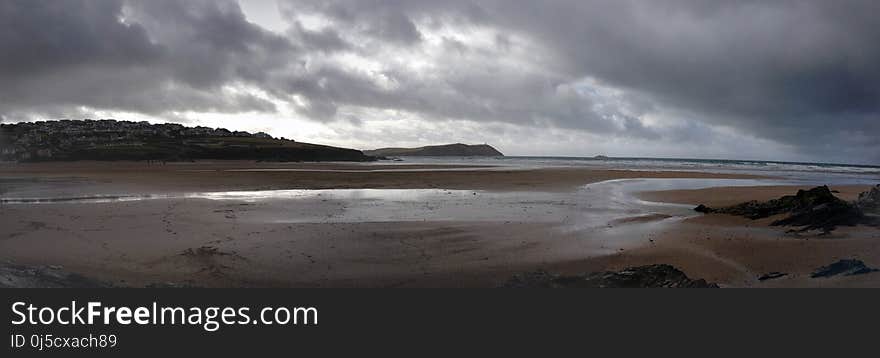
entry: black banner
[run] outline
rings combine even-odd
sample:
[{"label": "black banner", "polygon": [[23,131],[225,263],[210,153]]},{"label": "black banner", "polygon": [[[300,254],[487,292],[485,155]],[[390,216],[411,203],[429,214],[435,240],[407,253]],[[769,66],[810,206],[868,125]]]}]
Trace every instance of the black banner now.
[{"label": "black banner", "polygon": [[[726,350],[765,345],[801,350],[817,344],[840,344],[847,348],[870,342],[876,334],[872,327],[880,316],[880,290],[658,290],[636,289],[590,290],[419,289],[415,290],[308,289],[2,289],[4,306],[1,317],[8,333],[4,356],[88,355],[211,354],[222,356],[272,351],[299,354],[340,355],[346,353],[394,353],[418,356],[428,353],[468,354],[478,347],[493,352],[521,352],[526,348],[552,351],[562,347],[581,348],[584,354],[603,352],[629,353],[691,350],[703,347]],[[96,312],[92,324],[88,324],[89,312]],[[158,316],[165,309],[164,325]]]}]

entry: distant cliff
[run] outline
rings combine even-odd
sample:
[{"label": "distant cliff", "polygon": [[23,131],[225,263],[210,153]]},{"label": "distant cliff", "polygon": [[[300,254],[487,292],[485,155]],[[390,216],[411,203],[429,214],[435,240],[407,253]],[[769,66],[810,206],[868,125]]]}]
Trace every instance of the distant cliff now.
[{"label": "distant cliff", "polygon": [[60,120],[56,121],[26,122],[0,125],[0,161],[22,161],[125,160],[148,160],[181,161],[202,159],[280,161],[371,161],[376,159],[357,150],[298,142],[281,138],[275,138],[265,133],[250,133],[219,128],[191,127],[170,123],[162,124],[109,120]]},{"label": "distant cliff", "polygon": [[413,148],[383,148],[372,150],[366,150],[364,153],[371,156],[503,156],[503,154],[488,144],[470,145],[459,143],[454,144],[440,145]]}]

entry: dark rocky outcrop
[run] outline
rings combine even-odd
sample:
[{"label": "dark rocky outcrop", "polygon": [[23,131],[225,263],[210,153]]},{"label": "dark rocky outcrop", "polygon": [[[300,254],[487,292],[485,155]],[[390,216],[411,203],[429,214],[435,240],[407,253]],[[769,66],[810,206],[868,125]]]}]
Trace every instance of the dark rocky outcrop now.
[{"label": "dark rocky outcrop", "polygon": [[65,271],[61,267],[53,266],[27,266],[8,264],[2,264],[0,267],[0,288],[100,288],[113,287],[111,284],[88,278],[81,275]]},{"label": "dark rocky outcrop", "polygon": [[729,214],[746,217],[750,219],[759,219],[768,217],[779,214],[812,210],[821,205],[847,205],[847,203],[833,195],[833,194],[827,186],[821,186],[808,190],[799,190],[796,195],[788,195],[775,199],[764,202],[751,201],[724,208],[714,209],[700,205],[695,209],[701,209],[705,212],[713,212]]},{"label": "dark rocky outcrop", "polygon": [[411,148],[383,148],[363,151],[367,155],[378,157],[401,156],[487,156],[494,157],[503,156],[503,154],[488,144],[470,145],[459,143],[454,144],[440,145]]},{"label": "dark rocky outcrop", "polygon": [[861,193],[856,201],[856,205],[865,212],[870,213],[880,214],[880,183],[868,191]]},{"label": "dark rocky outcrop", "polygon": [[763,281],[780,278],[788,275],[787,273],[777,272],[771,272],[760,276],[758,279],[759,281]]},{"label": "dark rocky outcrop", "polygon": [[698,206],[693,209],[696,211],[702,213],[710,213],[715,212],[715,210],[702,204],[699,204]]},{"label": "dark rocky outcrop", "polygon": [[751,201],[724,208],[711,208],[701,204],[693,210],[704,213],[720,213],[746,217],[755,220],[782,214],[790,214],[786,217],[772,222],[772,226],[793,226],[802,227],[798,231],[821,230],[825,232],[829,232],[839,226],[852,226],[860,224],[873,225],[878,221],[865,215],[860,206],[837,198],[827,186],[821,186],[806,190],[799,190],[796,195],[789,195],[763,202]]},{"label": "dark rocky outcrop", "polygon": [[657,264],[629,268],[615,272],[610,271],[568,276],[551,274],[545,271],[537,271],[516,275],[500,287],[507,288],[719,288],[716,284],[707,282],[702,279],[693,280],[689,278],[681,271],[670,265],[662,264]]},{"label": "dark rocky outcrop", "polygon": [[811,274],[811,278],[824,278],[839,275],[849,276],[869,273],[879,271],[878,269],[868,267],[862,261],[854,259],[843,259],[826,266],[821,267]]}]

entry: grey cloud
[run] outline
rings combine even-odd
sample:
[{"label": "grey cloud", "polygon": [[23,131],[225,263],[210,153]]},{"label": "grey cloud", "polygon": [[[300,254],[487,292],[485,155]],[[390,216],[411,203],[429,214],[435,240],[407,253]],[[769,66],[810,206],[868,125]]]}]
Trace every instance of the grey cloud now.
[{"label": "grey cloud", "polygon": [[[58,111],[85,106],[105,110],[121,110],[163,115],[174,111],[275,111],[274,105],[264,98],[224,90],[229,86],[252,86],[267,92],[272,100],[292,102],[293,95],[306,100],[299,112],[311,119],[326,121],[350,118],[340,110],[349,106],[407,111],[427,121],[458,119],[490,123],[509,123],[535,128],[552,127],[636,140],[711,145],[718,128],[728,129],[822,158],[844,155],[862,162],[880,162],[880,24],[880,3],[873,1],[761,1],[715,2],[678,0],[655,1],[407,0],[283,0],[278,6],[290,26],[285,34],[275,34],[247,21],[238,4],[231,1],[70,1],[10,1],[0,4],[0,53],[16,55],[0,57],[0,116],[17,119],[18,113]],[[338,54],[378,63],[381,69],[358,69],[338,60]],[[674,123],[649,123],[646,117],[673,113],[682,117]],[[299,15],[321,15],[321,28],[306,28]],[[433,36],[440,36],[443,52],[427,53]],[[412,56],[429,64],[420,69],[407,67]],[[478,44],[467,40],[476,31],[489,38]],[[610,95],[590,86],[613,89],[621,93]]]},{"label": "grey cloud", "polygon": [[147,28],[152,38],[174,50],[164,61],[174,72],[175,79],[184,81],[195,87],[210,87],[241,79],[259,82],[265,80],[265,73],[272,69],[287,66],[287,57],[296,49],[287,39],[269,32],[254,24],[247,22],[237,3],[233,2],[164,0],[131,1],[132,15]]},{"label": "grey cloud", "polygon": [[335,20],[334,26],[347,29],[383,42],[407,46],[414,45],[421,41],[422,35],[413,22],[405,8],[409,2],[405,1],[378,1],[369,0],[356,2],[339,2],[329,1],[325,2],[307,1],[283,1],[279,2],[280,11],[287,17],[293,17],[302,12],[318,13]]},{"label": "grey cloud", "polygon": [[697,112],[700,118],[711,123],[729,126],[767,138],[806,147],[812,146],[817,139],[832,141],[839,146],[848,144],[843,129],[877,133],[880,110],[880,57],[880,21],[874,16],[880,8],[876,2],[860,1],[827,2],[813,1],[723,3],[679,1],[655,2],[615,1],[541,7],[535,2],[522,2],[499,8],[505,15],[497,18],[504,26],[524,30],[559,52],[560,63],[573,75],[589,75],[613,85],[646,94],[661,104]]},{"label": "grey cloud", "polygon": [[[880,133],[880,65],[880,19],[880,4],[873,1],[781,1],[777,2],[631,1],[447,1],[367,2],[338,0],[323,4],[322,10],[341,21],[354,18],[353,11],[362,16],[394,10],[413,18],[431,17],[433,25],[448,18],[471,20],[472,24],[496,28],[503,40],[507,34],[525,36],[550,54],[543,65],[548,73],[537,81],[574,81],[588,77],[622,90],[653,105],[683,111],[705,123],[733,128],[752,135],[795,146],[815,155],[829,155],[831,148],[857,144],[866,146],[863,156],[866,161],[880,161],[880,140],[877,135],[859,136],[864,133]],[[453,78],[444,82],[474,101],[457,101],[455,108],[445,108],[447,115],[527,123],[530,117],[541,116],[552,120],[558,125],[576,127],[592,131],[607,130],[592,109],[563,101],[526,86],[493,87],[479,82],[480,74],[465,71],[472,79]],[[660,132],[644,126],[638,118],[624,119],[623,134],[656,137]],[[431,94],[423,111],[436,112],[444,107],[444,97]],[[518,76],[499,68],[498,78]],[[478,106],[478,102],[496,110],[496,115]],[[529,109],[515,110],[519,103],[526,103]],[[351,9],[335,16],[332,9]],[[480,16],[469,16],[471,9],[479,9]],[[510,41],[495,40],[504,49]]]},{"label": "grey cloud", "polygon": [[300,22],[296,21],[290,30],[288,30],[288,35],[299,40],[300,43],[308,50],[313,50],[326,53],[351,49],[352,45],[342,38],[338,32],[331,28],[325,28],[318,31],[312,31],[304,28]]},{"label": "grey cloud", "polygon": [[367,30],[369,33],[389,41],[410,45],[417,43],[421,40],[422,35],[411,20],[404,14],[397,12],[391,12],[382,16],[378,21],[373,22]]},{"label": "grey cloud", "polygon": [[144,29],[137,24],[123,24],[119,20],[122,2],[113,0],[93,2],[65,1],[59,2],[31,1],[13,1],[0,3],[0,50],[4,55],[0,57],[0,76],[19,78],[56,70],[60,67],[89,65],[122,66],[145,64],[155,60],[162,54],[162,48],[151,43]]},{"label": "grey cloud", "polygon": [[67,112],[75,112],[80,105],[105,110],[120,110],[159,114],[171,111],[274,111],[274,103],[247,94],[223,92],[222,87],[231,83],[257,83],[266,79],[266,71],[288,66],[284,55],[295,50],[285,38],[273,35],[246,21],[237,4],[232,2],[184,1],[141,1],[129,3],[118,1],[71,1],[4,2],[0,7],[0,52],[14,55],[0,58],[0,79],[5,84],[0,90],[0,110],[9,113],[45,113],[68,107]]}]

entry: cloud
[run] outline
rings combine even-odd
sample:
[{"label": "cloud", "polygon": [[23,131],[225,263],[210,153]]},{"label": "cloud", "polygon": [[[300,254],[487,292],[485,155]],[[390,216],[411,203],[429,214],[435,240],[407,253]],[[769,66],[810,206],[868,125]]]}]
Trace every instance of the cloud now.
[{"label": "cloud", "polygon": [[0,58],[0,96],[4,99],[0,107],[5,113],[28,112],[74,112],[79,108],[115,109],[157,114],[175,111],[273,111],[274,104],[257,96],[228,89],[228,85],[238,83],[255,85],[266,79],[266,71],[288,65],[282,56],[296,50],[285,38],[274,35],[246,21],[237,4],[202,1],[153,1],[128,4],[118,1],[73,1],[48,1],[10,2],[0,6],[0,22],[4,29],[0,38],[0,52],[13,55]]},{"label": "cloud", "polygon": [[[600,133],[660,139],[681,138],[679,134],[644,124],[640,116],[621,112],[632,103],[610,103],[594,96],[575,94],[563,88],[590,78],[597,87],[624,91],[636,102],[651,103],[653,107],[683,113],[694,121],[797,147],[805,153],[825,157],[845,146],[866,146],[861,155],[867,161],[880,161],[880,136],[863,134],[880,133],[880,50],[880,24],[875,16],[880,5],[869,1],[846,1],[838,4],[819,1],[710,3],[690,1],[558,1],[542,2],[526,1],[368,2],[340,0],[312,8],[346,28],[351,21],[382,20],[370,15],[393,11],[415,20],[427,31],[452,32],[472,43],[453,37],[443,37],[445,53],[431,52],[429,43],[416,50],[432,64],[428,70],[440,76],[426,78],[422,73],[394,72],[400,84],[425,83],[402,87],[393,95],[380,91],[373,96],[375,103],[356,103],[388,108],[401,105],[393,101],[408,97],[408,109],[435,117],[462,118],[530,124],[546,123]],[[483,32],[494,32],[494,45],[472,41]],[[343,92],[333,98],[347,102]]]},{"label": "cloud", "polygon": [[[645,96],[660,106],[688,111],[705,123],[730,127],[760,137],[798,146],[821,155],[824,150],[815,151],[818,143],[834,143],[835,147],[853,145],[851,132],[880,133],[880,68],[874,65],[880,58],[880,27],[874,14],[880,7],[876,2],[862,1],[827,2],[815,1],[710,3],[685,1],[661,1],[653,2],[615,1],[602,2],[554,4],[545,7],[533,2],[509,3],[498,8],[498,26],[527,33],[555,53],[561,68],[572,76],[591,76],[613,87]],[[877,150],[878,136],[864,142]],[[876,153],[870,159],[880,159]]]},{"label": "cloud", "polygon": [[87,2],[66,1],[62,2],[35,2],[7,2],[0,6],[0,17],[3,29],[0,44],[5,55],[0,57],[0,74],[6,79],[17,79],[54,71],[65,67],[88,66],[124,67],[149,63],[162,55],[162,48],[151,43],[144,28],[136,24],[125,24],[119,20],[121,3],[117,1]]},{"label": "cloud", "polygon": [[[0,51],[17,55],[0,57],[0,111],[7,120],[34,114],[77,113],[88,110],[134,112],[166,118],[183,113],[269,113],[341,127],[353,124],[368,133],[371,125],[387,127],[396,117],[404,128],[382,137],[386,144],[409,142],[427,127],[456,141],[454,129],[469,121],[473,128],[500,129],[498,142],[509,142],[523,132],[545,133],[546,145],[566,133],[569,154],[588,154],[576,138],[628,145],[647,154],[680,154],[678,147],[689,148],[693,156],[711,152],[730,157],[745,153],[739,143],[759,144],[767,156],[880,163],[880,50],[879,3],[872,1],[711,2],[679,0],[654,1],[402,0],[281,0],[276,8],[287,29],[271,31],[251,22],[235,1],[72,1],[9,2],[0,6]],[[272,8],[263,2],[251,8]]]}]

